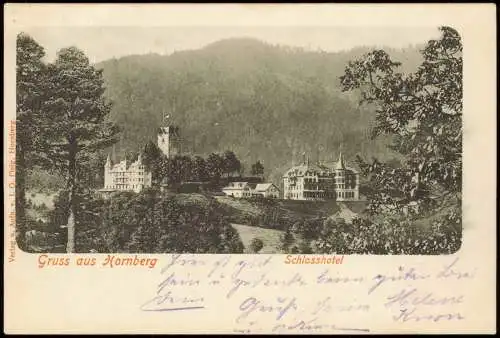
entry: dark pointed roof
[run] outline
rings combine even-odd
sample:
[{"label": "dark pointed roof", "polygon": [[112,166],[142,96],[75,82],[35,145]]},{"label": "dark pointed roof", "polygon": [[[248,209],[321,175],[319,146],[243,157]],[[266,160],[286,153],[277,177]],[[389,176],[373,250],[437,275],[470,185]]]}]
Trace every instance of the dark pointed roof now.
[{"label": "dark pointed roof", "polygon": [[335,169],[338,170],[345,170],[346,168],[343,156],[341,152],[340,153],[339,158],[337,164],[336,162]]}]

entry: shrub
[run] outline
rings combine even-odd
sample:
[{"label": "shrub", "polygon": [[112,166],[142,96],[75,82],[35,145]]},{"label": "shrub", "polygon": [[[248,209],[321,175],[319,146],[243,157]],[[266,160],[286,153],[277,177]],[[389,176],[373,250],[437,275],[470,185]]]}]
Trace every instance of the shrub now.
[{"label": "shrub", "polygon": [[253,253],[258,253],[264,246],[264,242],[259,238],[253,238],[250,244],[250,248]]},{"label": "shrub", "polygon": [[291,247],[295,242],[295,238],[292,232],[290,227],[287,227],[280,239],[280,250],[285,253],[287,253],[290,251]]},{"label": "shrub", "polygon": [[440,227],[438,222],[426,229],[406,221],[394,219],[376,223],[366,219],[357,218],[353,220],[353,225],[340,224],[330,221],[325,222],[324,227],[318,237],[314,251],[324,253],[353,254],[448,254],[456,252],[461,246],[461,232],[451,228]]}]

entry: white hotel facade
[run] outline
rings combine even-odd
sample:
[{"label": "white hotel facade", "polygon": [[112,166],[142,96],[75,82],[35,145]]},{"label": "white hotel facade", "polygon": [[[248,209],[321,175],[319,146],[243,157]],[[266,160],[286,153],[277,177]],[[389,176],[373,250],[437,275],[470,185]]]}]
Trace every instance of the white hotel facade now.
[{"label": "white hotel facade", "polygon": [[284,199],[301,200],[326,200],[349,201],[355,201],[359,200],[359,173],[354,169],[346,166],[341,153],[338,160],[332,167],[320,164],[311,164],[308,160],[297,166],[295,166],[286,171],[283,177],[283,187]]}]

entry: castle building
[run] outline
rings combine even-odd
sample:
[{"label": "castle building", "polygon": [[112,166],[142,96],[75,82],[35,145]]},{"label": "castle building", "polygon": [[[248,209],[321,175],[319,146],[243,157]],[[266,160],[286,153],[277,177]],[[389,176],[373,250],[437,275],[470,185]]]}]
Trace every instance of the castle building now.
[{"label": "castle building", "polygon": [[168,158],[172,157],[181,153],[181,146],[179,128],[175,126],[169,125],[171,126],[161,127],[158,130],[158,141],[157,143],[159,148]]},{"label": "castle building", "polygon": [[346,166],[342,153],[340,153],[339,159],[333,166],[329,166],[322,164],[311,164],[308,160],[297,166],[295,166],[286,171],[283,177],[284,198],[296,200],[326,200],[349,201],[359,200],[359,173],[354,169]]},{"label": "castle building", "polygon": [[130,191],[139,192],[146,187],[150,187],[152,183],[152,176],[151,172],[147,171],[142,160],[142,156],[139,154],[138,159],[134,162],[128,164],[126,158],[113,166],[109,154],[104,169],[105,170],[104,181],[105,181],[104,188],[109,191]]},{"label": "castle building", "polygon": [[[152,173],[146,169],[140,153],[136,161],[130,162],[125,159],[117,163],[112,163],[109,153],[104,168],[104,187],[98,191],[101,195],[106,196],[114,192],[121,191],[133,191],[137,193],[148,187],[152,187]],[[158,133],[158,146],[165,156],[170,157],[180,154],[181,150],[181,145],[179,133],[179,128],[171,125],[159,128]]]}]

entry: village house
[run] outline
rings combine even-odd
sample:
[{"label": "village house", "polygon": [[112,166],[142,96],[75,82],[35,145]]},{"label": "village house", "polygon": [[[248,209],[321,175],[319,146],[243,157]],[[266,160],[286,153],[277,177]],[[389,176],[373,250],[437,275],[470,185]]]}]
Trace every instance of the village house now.
[{"label": "village house", "polygon": [[261,196],[267,198],[279,198],[280,190],[274,184],[270,183],[262,183],[238,182],[230,182],[227,186],[222,189],[222,191],[225,195],[237,198],[247,198],[257,196]]},{"label": "village house", "polygon": [[230,182],[227,186],[222,189],[222,191],[225,195],[237,198],[244,198],[251,197],[252,195],[252,188],[248,182]]},{"label": "village house", "polygon": [[263,183],[261,184],[257,184],[252,192],[253,195],[260,195],[266,198],[279,198],[280,192],[279,188],[277,187],[272,183]]}]

